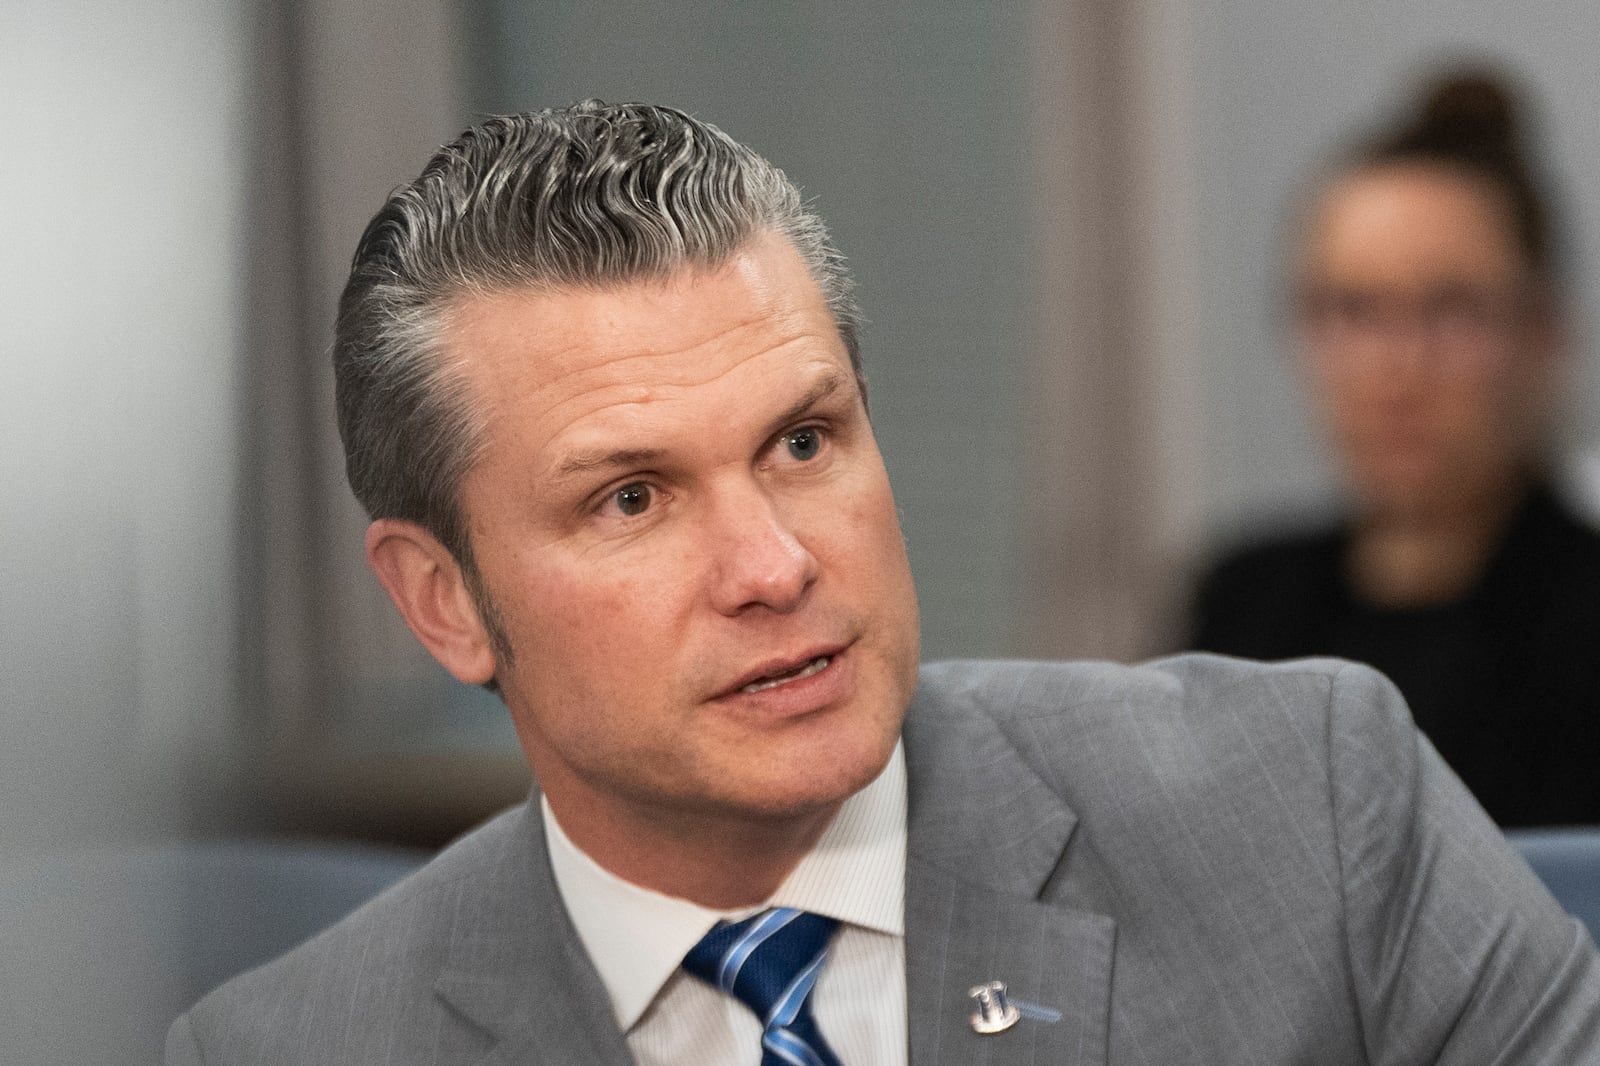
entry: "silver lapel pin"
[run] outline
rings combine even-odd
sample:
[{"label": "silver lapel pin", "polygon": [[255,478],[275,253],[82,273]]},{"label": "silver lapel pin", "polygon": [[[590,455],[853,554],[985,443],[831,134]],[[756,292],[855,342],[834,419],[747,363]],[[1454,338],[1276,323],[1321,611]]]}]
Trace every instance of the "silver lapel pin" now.
[{"label": "silver lapel pin", "polygon": [[969,991],[969,997],[976,1002],[977,1007],[970,1019],[973,1029],[980,1034],[999,1033],[1014,1026],[1021,1016],[1021,1012],[1016,1005],[1008,1001],[1006,985],[1000,981],[991,981],[973,987]]}]

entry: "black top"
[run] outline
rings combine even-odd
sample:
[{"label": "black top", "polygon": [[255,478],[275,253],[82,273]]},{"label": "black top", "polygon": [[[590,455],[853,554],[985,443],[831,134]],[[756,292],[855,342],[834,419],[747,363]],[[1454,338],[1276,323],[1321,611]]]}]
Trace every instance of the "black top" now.
[{"label": "black top", "polygon": [[1370,663],[1386,673],[1404,694],[1420,727],[1501,826],[1600,823],[1600,534],[1573,517],[1549,491],[1540,488],[1515,516],[1479,582],[1455,602],[1422,608],[1380,608],[1359,600],[1345,577],[1348,529],[1327,530],[1252,547],[1223,560],[1199,586],[1191,647],[1263,660],[1328,654]]}]

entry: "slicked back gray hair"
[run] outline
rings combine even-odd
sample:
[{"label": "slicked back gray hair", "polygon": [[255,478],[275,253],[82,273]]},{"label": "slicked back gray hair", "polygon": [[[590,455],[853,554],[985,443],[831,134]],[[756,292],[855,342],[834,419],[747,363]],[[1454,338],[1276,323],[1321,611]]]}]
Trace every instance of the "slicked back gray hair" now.
[{"label": "slicked back gray hair", "polygon": [[359,244],[340,304],[334,352],[338,416],[350,485],[370,516],[414,520],[435,535],[476,579],[457,489],[482,447],[482,419],[444,351],[442,323],[447,306],[461,297],[520,288],[604,287],[667,276],[688,267],[717,267],[762,232],[779,233],[797,248],[827,301],[859,380],[858,318],[850,278],[823,225],[781,171],[716,128],[672,109],[640,104],[609,105],[588,100],[569,108],[490,118],[435,154],[417,179],[396,189],[368,226]]}]

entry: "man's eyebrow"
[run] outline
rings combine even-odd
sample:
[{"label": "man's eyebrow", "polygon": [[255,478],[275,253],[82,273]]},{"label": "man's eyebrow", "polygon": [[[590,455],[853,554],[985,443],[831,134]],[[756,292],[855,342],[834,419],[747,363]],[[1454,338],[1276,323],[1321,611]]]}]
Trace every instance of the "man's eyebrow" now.
[{"label": "man's eyebrow", "polygon": [[[581,451],[565,458],[556,469],[553,476],[558,481],[577,477],[599,470],[647,466],[659,462],[666,453],[663,449],[647,448],[631,448],[611,450],[600,449]],[[849,379],[842,372],[830,371],[818,379],[805,394],[776,417],[771,424],[779,428],[797,419],[823,400],[843,387]]]},{"label": "man's eyebrow", "polygon": [[559,480],[571,478],[600,469],[646,466],[657,461],[665,454],[661,449],[644,448],[640,449],[624,449],[608,451],[600,450],[580,452],[566,458],[556,470],[554,476]]},{"label": "man's eyebrow", "polygon": [[843,387],[848,379],[843,373],[836,370],[831,370],[818,379],[804,395],[773,420],[774,426],[781,426],[800,417],[823,400]]}]

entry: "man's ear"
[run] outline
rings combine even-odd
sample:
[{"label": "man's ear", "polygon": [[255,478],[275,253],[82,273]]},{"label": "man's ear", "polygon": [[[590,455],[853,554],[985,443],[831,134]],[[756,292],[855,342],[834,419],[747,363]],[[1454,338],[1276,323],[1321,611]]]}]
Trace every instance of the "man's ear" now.
[{"label": "man's ear", "polygon": [[365,537],[368,562],[416,637],[453,676],[467,684],[482,684],[494,677],[496,666],[489,636],[458,562],[438,539],[418,524],[405,520],[384,518],[372,522]]}]

